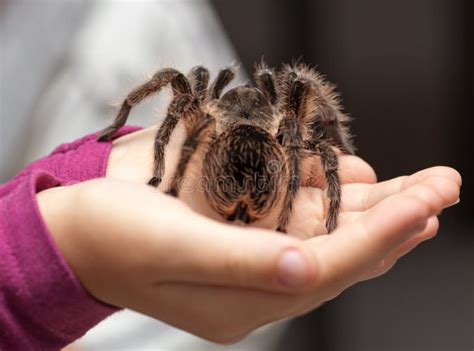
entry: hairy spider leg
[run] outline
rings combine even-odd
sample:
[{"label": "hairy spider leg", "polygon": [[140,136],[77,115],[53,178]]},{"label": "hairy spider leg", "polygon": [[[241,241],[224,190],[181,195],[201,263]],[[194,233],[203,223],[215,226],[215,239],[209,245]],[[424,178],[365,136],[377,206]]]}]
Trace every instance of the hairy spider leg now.
[{"label": "hairy spider leg", "polygon": [[[324,133],[328,125],[324,120],[313,116],[314,111],[318,111],[321,101],[317,92],[316,80],[318,77],[314,71],[304,67],[298,72],[292,69],[288,70],[282,75],[282,79],[289,79],[291,83],[285,82],[289,97],[295,89],[295,84],[303,85],[300,89],[299,99],[294,99],[296,103],[289,108],[296,109],[296,114],[300,127],[308,119],[313,120],[310,125],[311,131],[309,140],[305,140],[300,144],[301,148],[317,154],[319,154],[321,163],[325,176],[327,184],[327,197],[329,201],[326,222],[326,227],[329,233],[336,228],[341,199],[340,182],[338,171],[338,161],[337,156],[331,145],[332,139],[326,138]],[[291,104],[291,97],[288,100],[290,106]]]},{"label": "hairy spider leg", "polygon": [[202,66],[195,66],[190,71],[187,76],[188,81],[190,84],[192,92],[199,101],[192,101],[192,97],[188,94],[182,96],[188,96],[181,98],[176,98],[175,103],[170,105],[167,115],[164,121],[155,137],[155,145],[153,177],[149,180],[148,184],[157,187],[161,182],[165,171],[164,162],[164,149],[169,142],[172,133],[182,115],[188,114],[188,109],[196,110],[205,98],[206,96],[209,80],[209,70]]},{"label": "hairy spider leg", "polygon": [[220,70],[217,76],[213,82],[209,90],[210,94],[210,97],[212,100],[219,99],[221,94],[223,90],[234,78],[236,74],[236,72],[235,74],[236,68],[234,67],[227,67]]},{"label": "hairy spider leg", "polygon": [[192,89],[196,96],[199,97],[200,101],[204,101],[207,94],[207,90],[209,82],[210,74],[208,69],[202,66],[194,66],[190,71],[187,76],[187,77],[191,84]]},{"label": "hairy spider leg", "polygon": [[156,135],[155,134],[154,149],[154,156],[153,175],[147,184],[156,187],[161,183],[165,168],[165,160],[164,155],[165,147],[169,142],[171,135],[180,119],[196,112],[199,108],[199,102],[197,98],[189,94],[184,94],[176,97],[171,103],[168,109],[167,114]]},{"label": "hairy spider leg", "polygon": [[167,194],[178,197],[184,175],[188,164],[198,147],[203,141],[207,132],[215,121],[215,119],[209,114],[201,112],[202,116],[194,125],[191,131],[186,138],[181,150],[180,158],[169,188],[166,192]]},{"label": "hairy spider leg", "polygon": [[191,94],[191,87],[188,81],[184,75],[175,69],[167,68],[159,71],[148,81],[131,91],[123,102],[119,111],[112,125],[103,130],[98,137],[98,141],[105,141],[110,139],[114,133],[126,123],[131,109],[145,99],[158,92],[164,87],[170,83],[172,87],[175,97],[181,94]]},{"label": "hairy spider leg", "polygon": [[275,105],[278,97],[277,92],[277,83],[276,85],[274,70],[270,69],[263,61],[255,67],[254,78],[257,88],[262,91],[268,100],[272,105]]},{"label": "hairy spider leg", "polygon": [[308,87],[302,81],[294,80],[290,82],[284,98],[284,103],[283,110],[284,116],[281,120],[277,136],[286,152],[288,165],[289,177],[287,185],[286,193],[284,198],[283,207],[280,213],[278,221],[278,231],[286,232],[287,227],[292,210],[293,202],[300,187],[300,179],[301,175],[300,166],[300,154],[303,144],[301,126],[298,120],[299,110],[303,100],[307,93]]},{"label": "hairy spider leg", "polygon": [[342,111],[339,97],[331,83],[325,81],[323,77],[313,69],[303,64],[296,64],[292,66],[286,65],[283,72],[283,76],[295,76],[301,79],[310,81],[314,90],[314,100],[316,104],[314,112],[312,128],[314,135],[321,135],[333,145],[339,148],[343,153],[354,154],[354,148],[348,128],[346,124],[350,120],[349,116],[345,115]]},{"label": "hairy spider leg", "polygon": [[[169,188],[166,193],[176,197],[179,195],[180,186],[189,161],[196,150],[205,132],[213,120],[211,116],[199,110],[194,113],[199,115],[199,119],[189,119],[188,125],[186,129],[188,134],[182,147],[179,161]],[[190,71],[187,76],[191,84],[192,91],[202,104],[208,93],[208,87],[210,75],[208,69],[202,66],[195,66]],[[164,152],[163,148],[159,148],[160,155],[159,159],[156,159],[156,163],[162,162],[157,167],[157,175],[150,180],[149,184],[161,182],[164,169]],[[171,118],[169,123],[174,122],[169,128],[163,130],[163,134],[167,133],[171,134],[171,131],[176,127],[177,120]],[[155,144],[155,150],[158,150],[157,144],[158,142],[158,135]],[[161,176],[159,172],[161,168]]]},{"label": "hairy spider leg", "polygon": [[341,204],[341,186],[338,171],[338,160],[337,155],[330,145],[326,141],[319,138],[305,143],[306,149],[319,154],[321,163],[325,176],[327,184],[327,196],[329,202],[326,219],[326,226],[328,233],[332,232],[337,226],[338,216]]},{"label": "hairy spider leg", "polygon": [[[188,78],[190,82],[192,91],[195,97],[193,101],[188,100],[188,106],[183,100],[183,106],[170,106],[168,115],[156,136],[155,141],[155,151],[154,176],[150,179],[149,184],[156,187],[160,184],[164,173],[164,148],[168,143],[172,132],[183,115],[199,115],[199,118],[185,118],[187,124],[186,129],[188,134],[182,147],[180,159],[169,189],[167,193],[174,196],[178,196],[181,183],[183,177],[188,163],[197,148],[201,138],[204,132],[213,120],[209,115],[203,114],[199,107],[200,103],[207,97],[209,80],[209,71],[205,68],[201,66],[194,66],[188,74]],[[234,72],[229,76],[229,69],[222,69],[211,89],[217,86],[222,90],[234,76]]]}]

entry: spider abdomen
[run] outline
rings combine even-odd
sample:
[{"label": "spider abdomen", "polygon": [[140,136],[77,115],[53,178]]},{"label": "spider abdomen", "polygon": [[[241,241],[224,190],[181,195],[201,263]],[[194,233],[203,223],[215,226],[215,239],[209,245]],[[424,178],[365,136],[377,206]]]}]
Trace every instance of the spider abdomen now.
[{"label": "spider abdomen", "polygon": [[247,223],[263,218],[274,208],[283,195],[286,170],[284,154],[282,148],[273,136],[263,129],[252,125],[240,124],[227,129],[220,135],[206,154],[203,165],[203,175],[207,185],[206,194],[211,206],[225,218],[232,221],[237,220]]}]

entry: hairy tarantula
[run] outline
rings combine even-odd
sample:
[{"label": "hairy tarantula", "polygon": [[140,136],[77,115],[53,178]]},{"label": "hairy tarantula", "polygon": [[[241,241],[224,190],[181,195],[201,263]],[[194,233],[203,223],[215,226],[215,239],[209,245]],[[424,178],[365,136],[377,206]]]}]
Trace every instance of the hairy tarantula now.
[{"label": "hairy tarantula", "polygon": [[327,213],[326,226],[329,233],[336,228],[341,198],[337,156],[334,147],[346,153],[354,153],[348,127],[348,117],[344,114],[332,85],[313,69],[303,64],[285,65],[278,73],[263,62],[256,67],[254,75],[255,86],[249,83],[231,89],[221,96],[223,90],[235,76],[235,67],[223,68],[208,88],[210,72],[202,66],[193,67],[187,76],[172,68],[160,69],[152,78],[132,91],[123,102],[113,124],[100,133],[98,141],[109,140],[116,131],[124,125],[132,108],[143,100],[170,84],[174,95],[166,116],[155,137],[153,175],[148,183],[155,187],[159,185],[164,173],[164,150],[177,123],[182,119],[186,128],[186,138],[182,148],[179,162],[167,193],[177,197],[189,160],[202,143],[208,143],[201,170],[207,186],[206,195],[210,205],[227,220],[249,223],[266,216],[278,203],[283,202],[278,221],[278,230],[285,232],[287,227],[294,199],[300,187],[301,161],[304,157],[319,155],[327,184],[327,195],[329,202]]}]

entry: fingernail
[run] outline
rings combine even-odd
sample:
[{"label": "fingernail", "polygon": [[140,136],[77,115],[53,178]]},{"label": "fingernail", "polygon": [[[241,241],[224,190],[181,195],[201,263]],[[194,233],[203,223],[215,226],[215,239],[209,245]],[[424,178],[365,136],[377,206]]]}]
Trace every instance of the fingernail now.
[{"label": "fingernail", "polygon": [[302,255],[298,251],[294,250],[286,250],[280,258],[278,264],[278,278],[281,284],[288,287],[297,287],[304,286],[307,280],[309,270],[306,261]]}]

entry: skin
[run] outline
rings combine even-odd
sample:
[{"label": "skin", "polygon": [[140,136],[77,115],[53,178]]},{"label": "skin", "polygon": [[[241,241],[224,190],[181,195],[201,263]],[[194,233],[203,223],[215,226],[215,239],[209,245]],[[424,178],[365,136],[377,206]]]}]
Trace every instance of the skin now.
[{"label": "skin", "polygon": [[[116,139],[109,161],[106,178],[47,190],[37,194],[40,210],[61,252],[85,288],[98,299],[107,303],[136,310],[214,342],[231,343],[239,340],[257,327],[278,320],[303,314],[334,298],[350,286],[385,273],[402,257],[422,242],[433,237],[438,229],[438,216],[442,210],[458,202],[461,178],[458,172],[448,167],[433,167],[414,174],[377,183],[374,170],[357,156],[339,156],[342,190],[342,210],[338,229],[328,236],[323,232],[326,203],[323,190],[312,187],[322,182],[317,170],[318,160],[308,160],[303,175],[304,184],[295,202],[294,215],[290,222],[289,235],[283,235],[267,229],[237,226],[224,223],[202,202],[203,194],[191,189],[177,199],[168,196],[145,184],[149,177],[152,163],[154,129],[148,129]],[[166,175],[160,188],[165,187],[178,155],[179,139],[172,140],[166,152]],[[198,168],[191,163],[187,176],[193,183]],[[259,225],[270,229],[275,225],[271,219]]]}]

